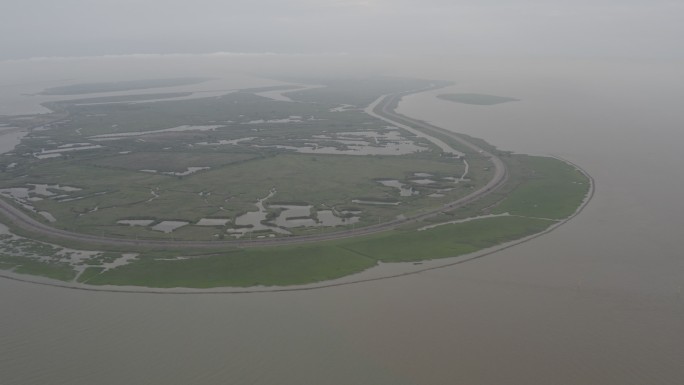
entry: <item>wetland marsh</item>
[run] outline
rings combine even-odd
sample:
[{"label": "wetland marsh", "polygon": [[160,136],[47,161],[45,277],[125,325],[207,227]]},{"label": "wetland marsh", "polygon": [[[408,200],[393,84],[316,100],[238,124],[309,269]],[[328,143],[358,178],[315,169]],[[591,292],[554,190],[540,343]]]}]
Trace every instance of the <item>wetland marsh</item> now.
[{"label": "wetland marsh", "polygon": [[[573,166],[552,158],[531,157],[500,151],[496,148],[390,112],[404,91],[411,89],[435,89],[448,85],[444,82],[389,78],[375,78],[354,81],[310,80],[316,87],[293,86],[266,91],[262,88],[240,90],[217,97],[161,100],[133,95],[129,103],[122,94],[109,101],[100,97],[49,102],[54,118],[6,117],[6,125],[24,125],[29,134],[3,160],[7,171],[0,180],[0,192],[7,203],[24,210],[27,221],[45,222],[54,228],[48,240],[70,247],[97,247],[127,255],[134,251],[137,256],[115,266],[88,265],[87,284],[165,287],[194,287],[298,285],[336,279],[388,262],[408,262],[459,256],[539,233],[575,212],[590,189],[588,177]],[[28,270],[16,261],[32,256],[19,254],[4,258],[5,268],[51,276],[46,270],[73,271],[71,280],[79,281],[82,272],[60,259],[32,258],[45,266]],[[94,93],[163,82],[154,80],[135,83],[78,85],[60,92],[84,89]],[[29,226],[16,229],[26,242],[33,242]],[[264,92],[280,92],[284,97],[264,97]]]}]

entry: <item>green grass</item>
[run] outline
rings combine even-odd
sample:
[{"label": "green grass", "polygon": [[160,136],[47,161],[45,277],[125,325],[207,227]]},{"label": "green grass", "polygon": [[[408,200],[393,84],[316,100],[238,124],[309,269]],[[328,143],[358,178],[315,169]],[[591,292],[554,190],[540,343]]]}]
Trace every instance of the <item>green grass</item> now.
[{"label": "green grass", "polygon": [[555,158],[524,156],[518,156],[526,173],[521,176],[520,184],[494,209],[492,213],[503,213],[507,212],[514,215],[556,219],[561,219],[573,214],[584,198],[589,188],[589,182],[585,176],[573,166]]},{"label": "green grass", "polygon": [[136,171],[143,170],[155,170],[159,172],[184,172],[189,167],[217,167],[249,160],[258,156],[258,154],[252,153],[243,153],[239,152],[227,153],[185,152],[167,152],[139,152],[123,155],[118,155],[94,160],[91,164],[102,167],[115,168],[119,168]]},{"label": "green grass", "polygon": [[552,222],[543,220],[517,217],[498,217],[478,220],[462,223],[443,225],[429,230],[384,234],[376,236],[371,239],[350,242],[345,248],[384,262],[404,262],[443,258],[461,255],[472,252],[539,232],[547,228]]},{"label": "green grass", "polygon": [[311,283],[338,278],[361,271],[376,265],[378,261],[387,262],[409,262],[458,256],[539,232],[547,228],[552,222],[544,220],[512,217],[504,217],[479,220],[467,223],[446,225],[420,232],[393,232],[364,238],[307,245],[251,249],[172,261],[155,259],[154,253],[145,255],[133,263],[97,275],[89,276],[88,284],[101,285],[105,284],[162,287],[188,287],[205,288],[227,286],[282,286]]},{"label": "green grass", "polygon": [[205,288],[225,286],[292,285],[329,280],[362,271],[374,265],[376,261],[339,247],[330,247],[326,245],[308,245],[308,246],[242,250],[240,251],[173,261],[160,261],[149,255],[129,264],[93,277],[87,283],[99,285],[105,284],[162,287],[190,287]]},{"label": "green grass", "polygon": [[[169,251],[145,251],[139,258],[128,265],[103,272],[95,268],[88,268],[79,280],[95,285],[107,284],[158,287],[189,287],[204,288],[228,286],[245,287],[259,285],[270,286],[274,285],[285,286],[330,280],[365,270],[381,262],[406,262],[459,256],[537,233],[553,225],[553,221],[529,217],[554,217],[571,214],[581,202],[589,181],[573,167],[553,158],[515,156],[507,161],[516,168],[510,171],[514,177],[508,195],[498,202],[495,211],[528,216],[524,217],[514,216],[482,219],[463,223],[443,225],[426,231],[393,231],[364,237],[296,246],[269,247],[215,252],[198,256],[197,252]],[[72,280],[75,274],[68,266],[57,264],[44,264],[17,257],[0,260],[6,266],[17,266],[16,272],[39,275],[65,280]],[[526,197],[544,197],[543,204],[530,205]],[[186,255],[188,259],[172,260],[161,260]],[[572,189],[575,185],[583,188]]]},{"label": "green grass", "polygon": [[[300,154],[265,147],[279,144],[304,145],[317,135],[334,136],[339,132],[382,130],[387,124],[358,110],[339,112],[330,111],[330,107],[340,103],[357,104],[373,100],[385,93],[428,86],[430,82],[413,79],[378,78],[374,79],[330,80],[327,88],[294,92],[291,96],[301,103],[282,102],[254,95],[257,89],[231,93],[223,97],[136,104],[79,105],[69,101],[59,102],[59,108],[70,113],[68,120],[23,141],[16,153],[27,154],[56,149],[61,146],[88,141],[90,135],[157,130],[182,125],[219,125],[215,131],[169,133],[101,142],[104,148],[64,153],[62,158],[40,160],[29,156],[13,157],[10,161],[18,163],[12,171],[0,175],[0,187],[20,187],[30,183],[58,184],[79,187],[82,191],[65,194],[80,199],[61,203],[51,197],[32,203],[37,209],[49,212],[57,218],[56,227],[101,235],[136,235],[142,238],[168,238],[165,234],[142,228],[124,228],[115,224],[119,219],[143,218],[157,220],[184,220],[192,223],[204,217],[214,216],[232,218],[255,209],[254,203],[274,188],[278,191],[272,201],[296,201],[311,204],[317,209],[351,205],[363,210],[361,226],[436,207],[468,192],[466,184],[459,185],[443,199],[427,198],[438,186],[417,186],[421,196],[399,197],[398,190],[380,185],[376,179],[397,179],[407,184],[413,172],[425,172],[441,176],[459,176],[463,171],[463,164],[441,158],[436,150],[401,156],[347,156]],[[184,229],[174,232],[179,239],[213,239],[214,231]],[[292,115],[302,116],[303,121],[295,124],[241,124],[249,121],[287,118]],[[352,203],[353,199],[380,200],[401,200],[401,206],[359,206]],[[200,141],[213,143],[245,137],[256,138],[250,145],[199,146]],[[189,167],[212,167],[189,176],[179,176],[144,173],[138,170],[146,169],[164,172],[184,172]],[[472,159],[471,164],[476,184],[482,184],[490,175]],[[74,89],[139,86],[125,83],[79,85]],[[152,190],[160,194],[152,202]],[[318,144],[331,145],[323,138]]]},{"label": "green grass", "polygon": [[[489,196],[479,205],[493,206],[492,213],[508,212],[516,216],[481,219],[464,223],[443,225],[426,231],[398,230],[364,237],[296,246],[269,247],[215,252],[197,256],[197,252],[169,251],[143,251],[141,257],[130,264],[101,273],[99,268],[88,268],[78,280],[93,285],[109,284],[160,287],[192,287],[203,288],[227,286],[241,287],[303,284],[334,279],[365,270],[380,262],[407,262],[458,256],[537,233],[553,225],[553,221],[531,217],[558,219],[573,214],[587,192],[589,180],[572,166],[553,158],[514,155],[506,158],[511,176],[509,182],[500,193]],[[3,268],[14,268],[17,273],[39,275],[62,280],[72,280],[75,273],[67,264],[43,263],[22,257],[5,257],[0,260]],[[441,215],[442,220],[481,214],[483,208],[477,204],[458,213]],[[200,236],[187,226],[173,236],[181,236],[185,230],[191,238]],[[38,254],[48,252],[51,248],[46,245],[35,250]],[[293,162],[304,161],[305,157],[292,155]],[[190,256],[180,260],[160,260],[178,256]],[[211,228],[196,229],[211,234],[217,230]],[[135,230],[119,226],[120,230]]]},{"label": "green grass", "polygon": [[75,277],[76,273],[69,264],[61,263],[48,263],[24,257],[0,255],[0,268],[7,270],[12,269],[15,273],[39,276],[64,281],[70,281]]},{"label": "green grass", "polygon": [[96,276],[100,274],[104,271],[104,267],[87,267],[83,272],[78,278],[77,281],[81,283],[86,283],[91,279]]},{"label": "green grass", "polygon": [[[252,94],[259,89],[232,93],[223,97],[150,103],[79,106],[70,101],[55,104],[60,111],[70,113],[69,119],[33,137],[27,137],[3,163],[16,162],[17,166],[0,174],[0,188],[27,186],[31,183],[79,187],[81,191],[67,192],[52,189],[53,193],[79,199],[61,203],[53,196],[32,203],[38,209],[50,212],[59,220],[53,225],[73,231],[130,238],[209,240],[225,234],[226,227],[186,226],[167,234],[140,227],[117,225],[119,219],[181,220],[193,223],[204,217],[235,218],[245,212],[257,210],[254,203],[275,188],[277,192],[267,203],[294,202],[313,205],[313,212],[330,209],[363,211],[357,227],[394,219],[400,214],[410,216],[452,201],[485,184],[494,174],[489,160],[464,148],[470,167],[469,181],[453,184],[442,181],[433,185],[415,186],[421,195],[401,198],[397,189],[379,184],[379,179],[396,179],[408,185],[416,172],[426,172],[438,178],[463,174],[463,164],[432,150],[401,156],[357,156],[298,154],[270,147],[277,144],[304,145],[318,136],[320,146],[345,146],[327,139],[341,132],[382,130],[386,124],[359,111],[330,112],[331,107],[348,103],[362,107],[383,94],[428,86],[426,81],[382,78],[371,81],[367,79],[312,81],[329,87],[288,93],[297,103],[278,102]],[[589,180],[572,166],[556,159],[507,154],[476,138],[466,138],[487,150],[500,155],[509,167],[509,180],[501,189],[453,212],[443,213],[423,223],[409,224],[398,230],[363,237],[302,245],[243,249],[225,246],[209,251],[139,249],[140,257],[128,265],[105,271],[100,267],[88,267],[78,281],[97,285],[106,284],[163,287],[203,287],[305,284],[337,278],[367,269],[381,262],[407,262],[458,256],[537,233],[575,211],[588,191]],[[44,243],[20,241],[2,238],[5,253],[17,257],[0,257],[0,268],[70,281],[76,273],[73,267],[54,258],[54,247]],[[65,153],[62,158],[39,160],[29,154],[87,140],[89,135],[156,130],[182,125],[221,125],[214,131],[167,133],[103,142],[103,149]],[[515,216],[475,220],[416,232],[423,225],[491,213],[507,213]],[[212,167],[184,177],[139,172],[143,169],[181,172],[190,167]],[[460,99],[477,104],[493,104],[503,101],[497,96],[468,94]],[[241,124],[256,120],[284,119],[294,114],[304,120],[294,124]],[[215,142],[247,137],[256,139],[251,144],[200,146],[199,142]],[[72,248],[129,252],[123,248],[64,242]],[[352,199],[401,202],[399,206],[377,206],[353,204]],[[129,87],[141,84],[102,84],[73,87],[80,92],[97,87]],[[456,187],[443,198],[427,198],[437,188]],[[292,229],[294,235],[337,231],[333,229]],[[117,256],[109,253],[84,262],[95,266]],[[437,129],[433,135],[461,149],[461,145]],[[24,231],[13,229],[17,235],[28,236]],[[35,117],[34,124],[48,118]],[[179,256],[187,259],[162,260]]]},{"label": "green grass", "polygon": [[321,107],[311,104],[299,103],[295,104],[277,101],[244,92],[236,92],[217,98],[208,98],[160,101],[153,103],[129,104],[75,105],[62,104],[72,113],[70,122],[63,129],[47,133],[47,135],[63,135],[77,127],[82,127],[81,133],[83,137],[100,134],[151,131],[186,125],[214,125],[218,122],[232,122],[231,127],[238,123],[262,119],[267,120],[288,118],[291,114],[307,117],[315,115],[323,118]]},{"label": "green grass", "polygon": [[[274,188],[278,191],[271,201],[291,201],[304,202],[319,207],[350,206],[355,199],[403,201],[401,206],[363,206],[365,224],[391,219],[400,214],[430,207],[468,192],[466,185],[451,185],[457,188],[439,201],[428,197],[434,186],[416,186],[422,192],[420,196],[400,197],[397,189],[381,185],[376,179],[396,179],[408,183],[414,172],[425,172],[435,175],[447,176],[462,175],[463,163],[424,154],[398,157],[289,154],[250,159],[250,154],[210,154],[206,155],[194,153],[179,153],[176,160],[171,153],[134,153],[89,161],[61,161],[45,164],[31,170],[22,183],[47,183],[78,187],[84,190],[69,194],[82,199],[62,203],[52,199],[33,202],[36,208],[49,212],[57,218],[56,226],[77,231],[116,235],[133,231],[116,225],[117,220],[143,217],[158,220],[181,220],[193,223],[202,218],[212,216],[234,218],[244,212],[256,210],[255,202]],[[132,171],[124,168],[151,167],[174,169],[212,164],[212,169],[182,177],[170,176]],[[191,232],[186,229],[173,235],[178,239],[211,239],[215,233],[204,230]],[[135,228],[141,238],[168,238],[168,236],[149,229]],[[152,191],[159,195],[154,201]]]}]

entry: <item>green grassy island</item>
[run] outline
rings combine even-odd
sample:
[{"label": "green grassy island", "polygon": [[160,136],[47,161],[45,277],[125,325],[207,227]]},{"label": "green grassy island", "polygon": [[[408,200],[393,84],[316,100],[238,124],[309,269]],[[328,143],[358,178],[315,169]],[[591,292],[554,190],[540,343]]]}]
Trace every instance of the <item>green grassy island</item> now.
[{"label": "green grassy island", "polygon": [[[124,285],[163,288],[203,288],[301,285],[344,277],[384,263],[415,262],[464,255],[541,233],[571,217],[588,200],[592,180],[575,166],[556,158],[529,156],[501,151],[479,139],[454,133],[393,112],[401,97],[414,91],[441,88],[448,83],[410,79],[382,78],[348,80],[308,79],[300,81],[317,87],[296,84],[241,90],[210,97],[194,97],[191,92],[161,94],[157,88],[211,81],[200,77],[113,83],[79,84],[44,91],[48,94],[87,95],[82,98],[48,103],[51,114],[28,117],[0,117],[0,123],[29,131],[15,149],[0,158],[0,267],[12,274],[34,275],[67,282],[74,286]],[[150,89],[150,93],[98,98],[96,92]],[[482,104],[494,104],[492,99],[475,98]]]}]

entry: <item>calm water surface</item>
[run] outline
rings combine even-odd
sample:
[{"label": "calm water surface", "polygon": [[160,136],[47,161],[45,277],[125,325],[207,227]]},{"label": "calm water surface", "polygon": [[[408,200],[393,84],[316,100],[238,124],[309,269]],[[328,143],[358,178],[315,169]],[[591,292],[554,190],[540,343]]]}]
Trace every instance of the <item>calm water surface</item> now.
[{"label": "calm water surface", "polygon": [[561,156],[582,166],[596,178],[596,196],[583,213],[554,232],[533,241],[466,264],[397,279],[314,291],[249,295],[160,295],[97,293],[53,288],[0,279],[0,371],[3,384],[437,384],[684,384],[684,258],[681,243],[684,226],[684,153],[680,147],[684,143],[681,66],[561,63],[538,66],[470,66],[459,62],[415,74],[458,81],[452,92],[477,92],[519,98],[523,101],[493,106],[468,106],[435,99],[434,93],[410,97],[399,107],[403,113],[485,139],[505,150]]}]

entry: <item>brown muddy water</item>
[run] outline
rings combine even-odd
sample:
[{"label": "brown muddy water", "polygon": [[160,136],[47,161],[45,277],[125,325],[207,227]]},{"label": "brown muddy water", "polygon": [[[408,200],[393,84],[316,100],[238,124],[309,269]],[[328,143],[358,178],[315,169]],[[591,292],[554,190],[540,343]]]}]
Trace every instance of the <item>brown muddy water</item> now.
[{"label": "brown muddy water", "polygon": [[400,107],[400,112],[485,139],[505,150],[561,156],[585,168],[596,180],[596,195],[581,214],[557,230],[532,241],[468,263],[400,278],[311,291],[238,295],[167,295],[90,292],[49,287],[0,279],[0,382],[4,384],[521,384],[684,384],[684,255],[681,241],[684,229],[684,151],[681,65],[569,62],[504,65],[454,62],[437,69],[396,71],[405,74],[458,81],[450,92],[472,92],[511,96],[522,101],[492,106],[469,106],[436,99],[440,91],[408,98]]}]

